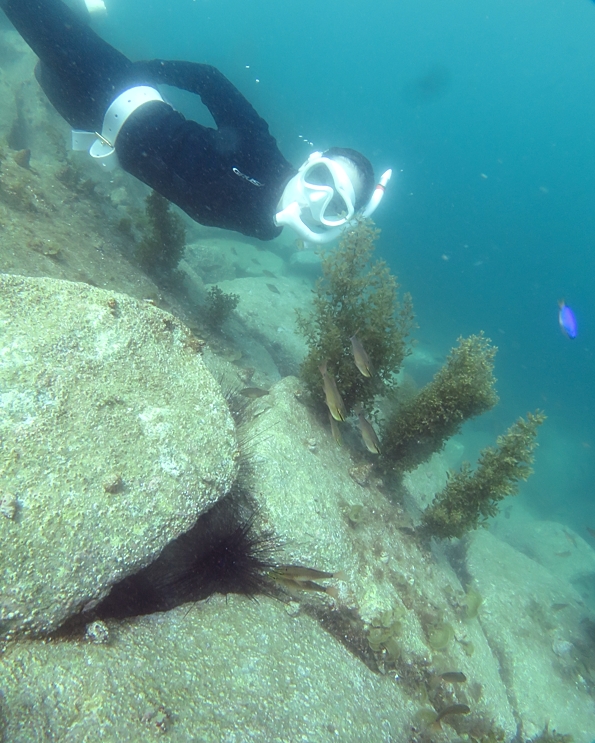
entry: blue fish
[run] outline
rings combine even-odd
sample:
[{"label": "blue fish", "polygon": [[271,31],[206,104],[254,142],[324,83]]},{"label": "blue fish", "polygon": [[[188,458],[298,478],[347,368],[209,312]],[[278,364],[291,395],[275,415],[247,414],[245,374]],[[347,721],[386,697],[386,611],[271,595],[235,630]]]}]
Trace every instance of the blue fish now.
[{"label": "blue fish", "polygon": [[569,339],[575,339],[577,335],[577,322],[573,310],[565,304],[564,300],[559,302],[559,313],[558,317],[561,330]]}]

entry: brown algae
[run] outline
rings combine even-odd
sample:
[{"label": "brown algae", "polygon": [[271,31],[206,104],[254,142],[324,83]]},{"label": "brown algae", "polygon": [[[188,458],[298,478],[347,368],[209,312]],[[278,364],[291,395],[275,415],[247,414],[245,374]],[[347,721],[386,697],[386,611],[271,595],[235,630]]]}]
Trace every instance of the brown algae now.
[{"label": "brown algae", "polygon": [[444,622],[435,625],[428,631],[428,643],[433,650],[438,651],[444,650],[450,643],[454,637],[454,630],[451,624]]}]

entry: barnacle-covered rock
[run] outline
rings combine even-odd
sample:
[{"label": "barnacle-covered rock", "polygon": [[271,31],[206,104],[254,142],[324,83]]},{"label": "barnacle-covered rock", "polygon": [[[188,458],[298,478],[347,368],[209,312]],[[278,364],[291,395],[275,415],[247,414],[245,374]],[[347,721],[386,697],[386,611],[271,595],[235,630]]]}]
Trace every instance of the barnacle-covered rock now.
[{"label": "barnacle-covered rock", "polygon": [[[368,743],[408,740],[413,706],[393,680],[375,674],[326,633],[316,620],[302,613],[291,616],[282,603],[265,597],[256,601],[236,595],[216,596],[191,610],[183,606],[156,617],[147,616],[117,628],[117,640],[112,645],[99,642],[15,643],[0,667],[0,687],[4,687],[9,713],[6,740],[16,743],[49,740],[37,731],[51,730],[56,741],[165,741],[169,743],[237,741],[360,741]],[[15,681],[26,676],[26,684]]]},{"label": "barnacle-covered rock", "polygon": [[[105,596],[112,584],[152,561],[167,543],[192,526],[198,517],[231,488],[237,466],[234,424],[220,390],[191,343],[188,329],[169,314],[125,296],[70,282],[2,275],[0,279],[0,491],[10,491],[16,499],[15,518],[0,518],[0,635],[49,633],[73,613]],[[106,487],[118,472],[118,488]]]}]

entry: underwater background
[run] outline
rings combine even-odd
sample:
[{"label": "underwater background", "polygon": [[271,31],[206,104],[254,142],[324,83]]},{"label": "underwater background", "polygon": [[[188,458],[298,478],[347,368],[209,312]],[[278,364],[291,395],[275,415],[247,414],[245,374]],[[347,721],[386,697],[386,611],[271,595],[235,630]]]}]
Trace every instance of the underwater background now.
[{"label": "underwater background", "polygon": [[[307,250],[289,229],[268,244],[195,223],[119,168],[107,173],[82,152],[70,152],[71,129],[50,106],[34,77],[35,58],[0,11],[0,234],[0,729],[0,743],[176,741],[352,741],[376,743],[595,743],[595,515],[590,495],[593,476],[591,259],[594,2],[402,2],[350,3],[105,0],[109,14],[92,27],[131,58],[187,59],[214,64],[250,99],[296,167],[315,149],[346,145],[367,154],[378,173],[395,169],[386,197],[374,217],[382,232],[375,251],[399,278],[403,312],[397,312],[389,271],[351,277],[347,295],[333,283],[373,247],[367,223],[321,254]],[[332,310],[338,337],[364,339],[378,380],[401,364],[408,313],[404,292],[411,293],[417,322],[397,383],[397,403],[343,421],[338,435],[326,419],[319,364],[334,360],[328,334],[316,359],[311,319]],[[335,372],[348,411],[377,395],[360,367],[355,344],[338,358]],[[528,472],[538,408],[549,416],[539,431],[535,473],[483,528],[474,528]],[[188,116],[209,125],[211,119],[195,97],[169,88],[162,92]],[[558,327],[558,302],[564,299],[578,316],[578,337],[571,341]],[[494,366],[500,403],[445,443],[458,422],[491,407],[494,400],[490,337],[498,349]],[[506,430],[496,460],[476,460]],[[434,425],[434,408],[447,412],[446,429]],[[380,432],[380,452],[369,430]]]},{"label": "underwater background", "polygon": [[[499,348],[495,366],[501,403],[494,412],[465,427],[466,456],[472,458],[520,415],[540,406],[549,417],[541,432],[534,477],[522,487],[521,501],[540,518],[560,520],[584,532],[584,524],[595,526],[595,504],[593,499],[595,378],[593,277],[595,273],[595,54],[595,5],[585,0],[499,0],[493,3],[482,0],[378,0],[374,3],[253,0],[182,0],[174,5],[156,0],[111,1],[108,18],[97,25],[101,35],[134,59],[157,57],[207,62],[220,68],[245,94],[268,123],[286,157],[298,166],[312,150],[336,145],[358,148],[371,159],[378,175],[390,166],[395,170],[386,198],[375,218],[382,231],[379,251],[413,297],[419,326],[414,337],[439,357],[452,347],[457,337],[484,330]],[[573,342],[562,334],[557,322],[558,301],[563,299],[574,309],[580,329]],[[201,105],[177,91],[170,96],[190,117],[209,122]]]}]

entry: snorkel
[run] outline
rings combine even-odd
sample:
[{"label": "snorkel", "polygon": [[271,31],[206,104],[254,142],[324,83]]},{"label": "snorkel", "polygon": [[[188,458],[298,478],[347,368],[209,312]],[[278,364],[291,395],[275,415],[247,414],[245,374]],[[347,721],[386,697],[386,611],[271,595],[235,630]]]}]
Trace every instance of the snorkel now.
[{"label": "snorkel", "polygon": [[384,172],[376,186],[368,204],[361,213],[362,218],[367,218],[372,215],[380,203],[384,195],[386,187],[392,175],[392,169],[389,169]]},{"label": "snorkel", "polygon": [[[311,155],[285,187],[280,203],[280,210],[275,216],[275,223],[279,226],[290,226],[304,241],[316,244],[326,244],[339,237],[344,229],[354,226],[356,213],[354,205],[355,197],[353,185],[345,169],[336,161],[326,157],[320,152],[316,152]],[[379,205],[393,171],[389,169],[381,177],[367,205],[360,209],[356,215],[365,218],[370,217]],[[333,184],[311,182],[308,178],[322,166],[327,169],[329,178]],[[330,208],[331,202],[338,197],[344,206],[341,214],[333,214]]]}]

